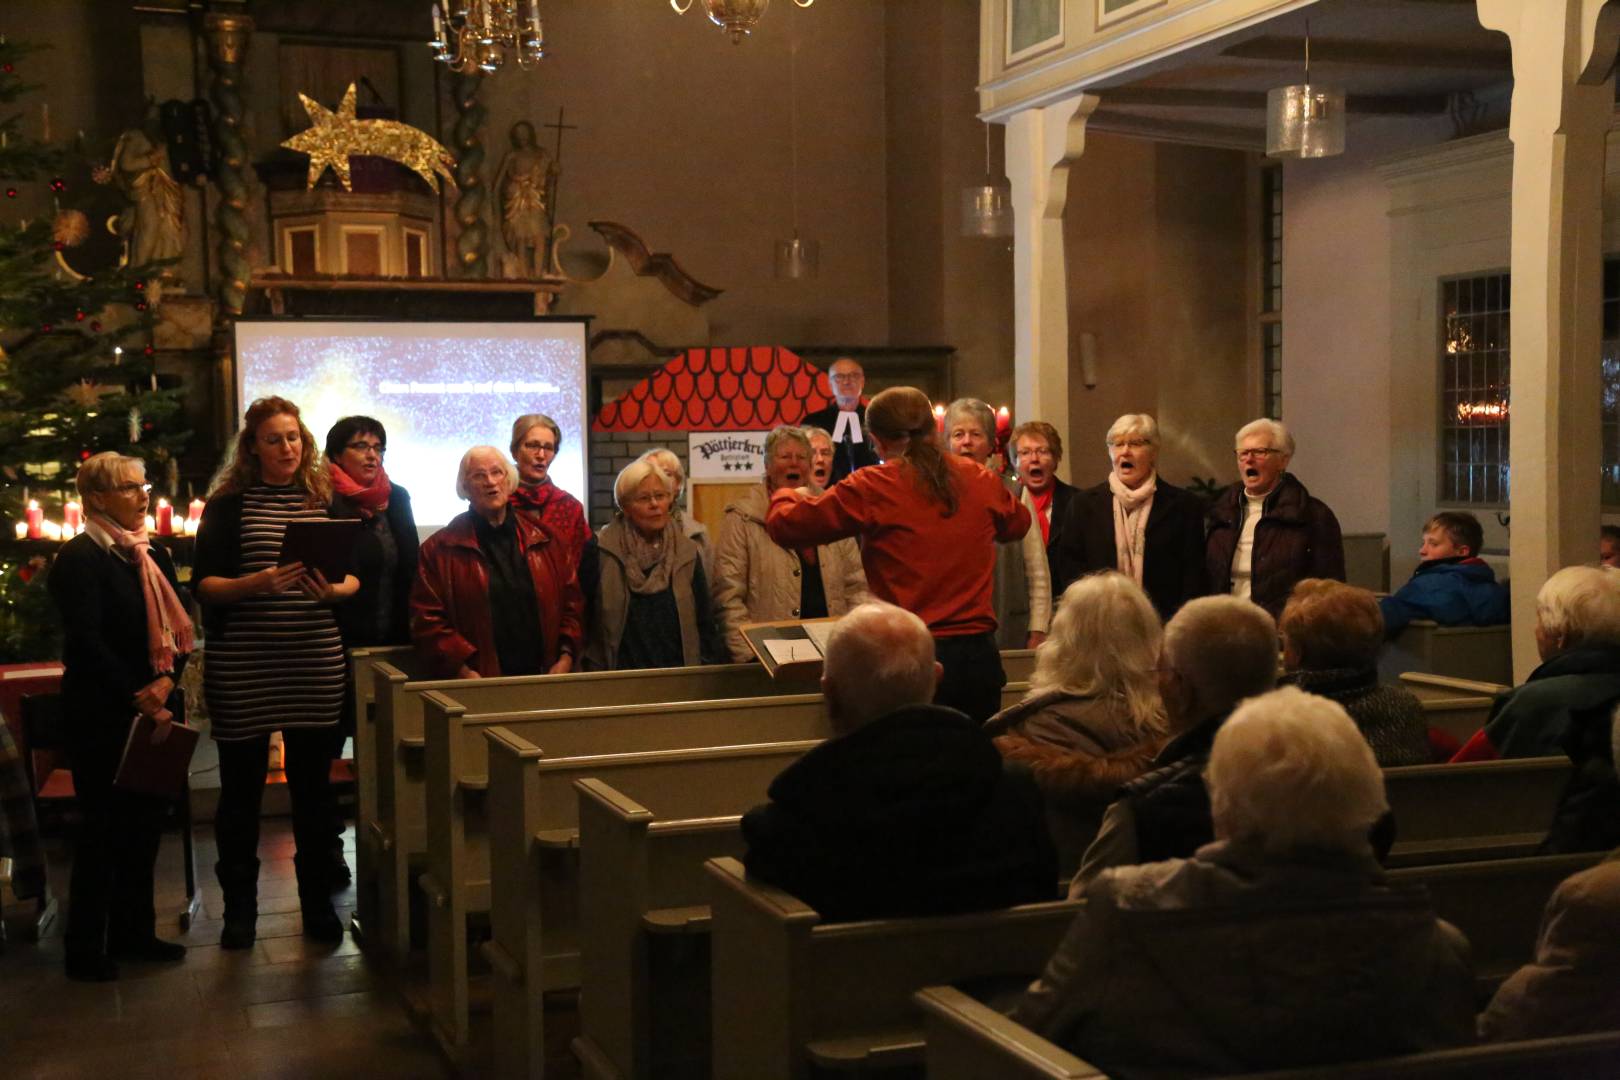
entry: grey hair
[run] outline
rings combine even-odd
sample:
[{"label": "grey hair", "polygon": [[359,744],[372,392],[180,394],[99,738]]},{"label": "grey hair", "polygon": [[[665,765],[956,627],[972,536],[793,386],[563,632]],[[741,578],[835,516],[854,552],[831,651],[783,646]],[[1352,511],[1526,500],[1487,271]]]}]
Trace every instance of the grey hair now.
[{"label": "grey hair", "polygon": [[1368,850],[1368,830],[1387,809],[1382,773],[1369,743],[1340,704],[1289,686],[1243,702],[1217,733],[1205,774],[1217,838],[1255,843],[1268,852],[1282,854],[1306,849],[1357,852]]},{"label": "grey hair", "polygon": [[1206,596],[1187,602],[1169,621],[1164,630],[1163,661],[1196,689],[1201,705],[1209,709],[1228,709],[1243,699],[1267,691],[1275,685],[1278,666],[1278,639],[1275,621],[1266,611],[1250,601],[1231,596]]},{"label": "grey hair", "polygon": [[833,441],[831,433],[821,427],[813,425],[803,425],[800,429],[804,434],[807,441],[813,439],[818,436],[825,439],[830,443]]},{"label": "grey hair", "polygon": [[833,627],[826,647],[823,675],[824,690],[834,707],[833,721],[843,731],[852,730],[903,707],[930,702],[935,690],[935,645],[925,623],[913,613],[889,603],[872,601],[858,605],[840,618]]},{"label": "grey hair", "polygon": [[464,477],[470,460],[476,454],[485,453],[493,455],[501,463],[507,476],[507,493],[509,494],[517,488],[520,478],[516,467],[499,448],[487,445],[480,445],[468,449],[462,456],[458,466],[455,490],[458,497],[470,501],[471,496]]},{"label": "grey hair", "polygon": [[1159,430],[1157,422],[1151,415],[1143,413],[1121,415],[1112,423],[1105,436],[1105,446],[1111,447],[1116,440],[1124,436],[1137,435],[1149,444],[1155,446],[1159,446]]},{"label": "grey hair", "polygon": [[513,423],[510,447],[511,453],[515,455],[528,432],[539,425],[550,429],[560,447],[562,433],[557,422],[545,414],[531,413],[519,417]]},{"label": "grey hair", "polygon": [[685,485],[686,475],[685,468],[680,459],[674,452],[666,448],[660,447],[643,452],[640,459],[650,461],[667,474],[671,474],[672,491],[675,498],[679,496]]},{"label": "grey hair", "polygon": [[114,451],[105,451],[89,457],[78,468],[75,479],[75,487],[82,499],[88,495],[110,492],[118,485],[119,474],[126,468],[138,468],[145,474],[146,462],[142,458],[124,455]]},{"label": "grey hair", "polygon": [[1294,455],[1296,447],[1294,438],[1282,422],[1267,418],[1260,418],[1251,421],[1240,428],[1234,437],[1234,449],[1238,448],[1244,439],[1256,434],[1265,434],[1271,443],[1272,448],[1281,450],[1286,458],[1290,458]]},{"label": "grey hair", "polygon": [[778,445],[784,441],[797,442],[803,445],[808,456],[812,450],[807,429],[791,425],[780,425],[767,434],[764,447],[764,459],[768,464]]},{"label": "grey hair", "polygon": [[1078,579],[1064,590],[1051,623],[1050,633],[1037,651],[1029,698],[1050,690],[1100,699],[1122,708],[1140,735],[1163,733],[1166,721],[1157,686],[1155,667],[1162,637],[1161,619],[1143,589],[1128,577],[1116,571],[1104,571]]},{"label": "grey hair", "polygon": [[947,436],[959,417],[968,417],[980,427],[986,438],[993,441],[996,435],[995,413],[986,402],[975,398],[960,398],[950,403],[945,414],[945,427]]},{"label": "grey hair", "polygon": [[614,486],[614,498],[616,507],[622,510],[635,491],[648,476],[657,477],[674,498],[676,491],[675,483],[653,458],[653,452],[648,452],[627,465],[617,476]]},{"label": "grey hair", "polygon": [[1560,570],[1551,576],[1538,592],[1536,600],[1537,621],[1545,632],[1555,637],[1564,637],[1567,646],[1579,643],[1620,645],[1620,570],[1606,567],[1572,566]]}]

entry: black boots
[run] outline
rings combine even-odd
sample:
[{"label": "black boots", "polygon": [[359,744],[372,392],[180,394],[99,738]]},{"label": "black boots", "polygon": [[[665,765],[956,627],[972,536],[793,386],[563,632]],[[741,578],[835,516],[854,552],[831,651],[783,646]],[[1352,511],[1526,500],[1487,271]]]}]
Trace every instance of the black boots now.
[{"label": "black boots", "polygon": [[218,862],[215,868],[224,896],[224,924],[219,945],[224,949],[239,950],[251,948],[256,939],[257,902],[258,858],[235,863]]},{"label": "black boots", "polygon": [[331,854],[325,850],[307,855],[299,853],[294,858],[304,936],[318,942],[335,944],[343,938],[343,926],[336,913],[331,900],[332,884]]}]

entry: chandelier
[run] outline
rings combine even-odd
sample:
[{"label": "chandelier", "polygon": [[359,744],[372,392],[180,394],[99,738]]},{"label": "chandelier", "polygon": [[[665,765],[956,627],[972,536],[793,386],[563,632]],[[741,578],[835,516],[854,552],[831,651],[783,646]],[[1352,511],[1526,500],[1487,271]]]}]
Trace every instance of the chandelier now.
[{"label": "chandelier", "polygon": [[532,68],[545,56],[542,24],[537,0],[526,0],[524,16],[519,16],[520,0],[438,0],[432,6],[433,38],[428,45],[435,50],[434,59],[447,65],[454,71],[466,74],[477,72],[494,73],[505,63],[508,51],[519,68]]},{"label": "chandelier", "polygon": [[[735,44],[740,44],[743,38],[751,32],[768,7],[770,0],[702,0],[710,21],[730,35]],[[694,0],[670,0],[671,6],[677,13],[684,15],[692,6]],[[799,8],[809,8],[815,0],[792,0]]]}]

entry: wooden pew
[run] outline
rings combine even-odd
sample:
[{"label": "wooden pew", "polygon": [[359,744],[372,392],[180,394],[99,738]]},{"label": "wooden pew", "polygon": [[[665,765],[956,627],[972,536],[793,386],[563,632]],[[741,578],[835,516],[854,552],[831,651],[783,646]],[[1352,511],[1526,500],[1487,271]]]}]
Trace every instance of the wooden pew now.
[{"label": "wooden pew", "polygon": [[407,672],[415,670],[414,649],[407,645],[358,647],[348,651],[351,703],[355,720],[354,755],[356,779],[355,910],[351,920],[351,932],[368,947],[389,939],[382,926],[383,861],[385,856],[378,843],[378,786],[383,767],[382,753],[378,746],[374,704],[376,681],[372,673],[373,663],[387,662]]},{"label": "wooden pew", "polygon": [[825,924],[814,910],[784,892],[747,879],[738,860],[723,857],[705,863],[711,881],[713,1076],[718,1080],[809,1077],[813,1067],[840,1071],[921,1065],[923,1046],[921,1022],[910,996],[925,985],[988,976],[1008,976],[1020,981],[1039,973],[1081,906],[1079,901],[1054,901],[977,914]]},{"label": "wooden pew", "polygon": [[1511,690],[1509,685],[1419,672],[1405,672],[1398,677],[1401,685],[1418,697],[1430,725],[1446,731],[1465,743],[1485,722],[1496,697]]},{"label": "wooden pew", "polygon": [[1386,794],[1396,825],[1396,841],[1387,863],[1393,867],[1533,855],[1545,837],[1573,766],[1565,756],[1450,764],[1398,767],[1384,770]]},{"label": "wooden pew", "polygon": [[[503,727],[506,738],[551,758],[605,761],[613,755],[820,740],[830,732],[820,694],[519,712],[468,714],[460,703],[434,690],[424,695],[428,868],[418,879],[429,904],[429,969],[436,1029],[444,1033],[447,1047],[457,1054],[467,1039],[467,918],[491,908],[491,862],[486,794],[490,785],[490,730]],[[577,799],[566,784],[534,828],[562,834],[565,847],[577,826]],[[545,984],[547,990],[577,986],[577,950],[569,944]],[[567,870],[566,889],[573,889],[573,871]],[[777,761],[769,775],[773,777],[787,762]],[[506,810],[524,821],[524,809]]]},{"label": "wooden pew", "polygon": [[1430,620],[1414,620],[1386,645],[1379,666],[1382,678],[1391,679],[1402,672],[1415,671],[1494,683],[1512,683],[1511,635],[1509,625],[1482,627],[1463,626],[1443,627]]},{"label": "wooden pew", "polygon": [[[1107,1074],[952,986],[936,986],[919,992],[914,1000],[925,1015],[928,1080],[1106,1080]],[[1246,1080],[1381,1080],[1392,1077],[1454,1078],[1458,1080],[1520,1080],[1525,1077],[1596,1078],[1614,1076],[1614,1063],[1620,1056],[1620,1031],[1596,1034],[1468,1047],[1348,1064],[1246,1074]]]}]

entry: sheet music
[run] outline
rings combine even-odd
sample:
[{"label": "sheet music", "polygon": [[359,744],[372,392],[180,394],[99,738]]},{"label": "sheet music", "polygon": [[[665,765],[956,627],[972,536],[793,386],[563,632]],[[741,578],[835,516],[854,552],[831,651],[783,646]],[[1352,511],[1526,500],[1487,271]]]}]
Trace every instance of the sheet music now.
[{"label": "sheet music", "polygon": [[768,639],[764,643],[773,661],[778,665],[807,661],[816,662],[822,659],[822,653],[812,641],[805,639]]}]

